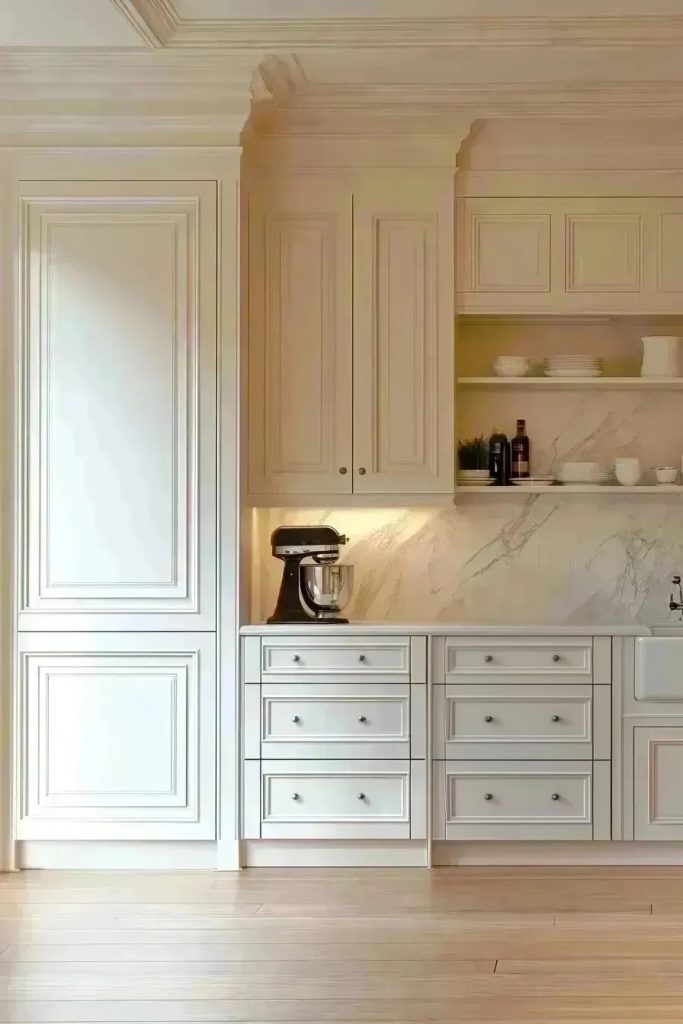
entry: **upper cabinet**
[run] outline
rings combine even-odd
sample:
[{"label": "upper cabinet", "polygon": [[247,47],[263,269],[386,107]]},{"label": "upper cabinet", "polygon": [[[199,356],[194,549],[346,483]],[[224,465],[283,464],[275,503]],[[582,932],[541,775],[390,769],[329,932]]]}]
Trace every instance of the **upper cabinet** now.
[{"label": "upper cabinet", "polygon": [[457,201],[457,308],[460,313],[576,313],[650,314],[683,312],[683,199],[636,198],[468,198]]},{"label": "upper cabinet", "polygon": [[215,626],[216,452],[216,186],[206,182],[49,182],[26,182],[22,188],[22,341],[24,348],[22,501],[19,624],[21,629],[211,629]]},{"label": "upper cabinet", "polygon": [[453,201],[452,174],[369,170],[356,176],[296,174],[257,178],[252,184],[249,211],[249,494],[261,502],[289,495],[438,494],[453,491]]}]

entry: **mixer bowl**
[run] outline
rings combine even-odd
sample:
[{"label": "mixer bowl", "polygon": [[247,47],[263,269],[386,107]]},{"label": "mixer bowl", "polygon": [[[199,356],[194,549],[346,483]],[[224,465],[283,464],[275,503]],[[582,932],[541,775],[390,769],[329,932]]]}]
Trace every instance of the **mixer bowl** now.
[{"label": "mixer bowl", "polygon": [[353,584],[354,566],[346,564],[300,565],[300,579],[301,591],[306,602],[320,619],[335,618],[337,614],[350,600]]}]

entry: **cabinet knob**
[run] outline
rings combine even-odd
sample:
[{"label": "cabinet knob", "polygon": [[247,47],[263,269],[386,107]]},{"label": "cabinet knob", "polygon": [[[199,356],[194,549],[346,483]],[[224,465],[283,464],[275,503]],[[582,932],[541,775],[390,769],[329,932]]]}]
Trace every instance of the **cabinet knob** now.
[{"label": "cabinet knob", "polygon": [[557,663],[561,660],[561,656],[559,654],[555,653],[552,657],[553,662]]},{"label": "cabinet knob", "polygon": [[484,800],[489,801],[493,799],[493,794],[491,793],[485,793],[484,796]]},{"label": "cabinet knob", "polygon": [[300,655],[296,654],[294,654],[292,658],[293,663],[297,663],[301,661],[301,659]]},{"label": "cabinet knob", "polygon": [[296,724],[300,722],[300,717],[297,715],[293,715],[291,721]]},{"label": "cabinet knob", "polygon": [[493,716],[489,714],[487,714],[484,719],[486,721],[484,722],[491,723],[493,720]]},{"label": "cabinet knob", "polygon": [[343,466],[339,468],[339,474],[344,475],[348,474],[347,473],[347,467]]},{"label": "cabinet knob", "polygon": [[291,798],[293,801],[297,801],[300,799],[299,794],[295,792],[296,793],[292,793]]},{"label": "cabinet knob", "polygon": [[560,799],[560,795],[557,793],[552,793],[551,795],[551,799],[554,801],[556,801]]},{"label": "cabinet knob", "polygon": [[364,467],[360,467],[358,471],[359,475],[361,475],[361,476],[366,474],[366,468]]},{"label": "cabinet knob", "polygon": [[551,718],[552,723],[556,723],[560,722],[560,716],[556,714],[553,714]]},{"label": "cabinet knob", "polygon": [[358,800],[365,800],[365,795],[363,792],[359,792],[357,796]]},{"label": "cabinet knob", "polygon": [[493,655],[489,654],[487,654],[484,659],[486,663],[489,663],[493,662]]},{"label": "cabinet knob", "polygon": [[365,663],[367,659],[365,655],[361,653],[358,657],[358,661],[361,663]]},{"label": "cabinet knob", "polygon": [[368,720],[367,719],[365,715],[359,715],[358,718],[358,722],[363,723],[364,723]]}]

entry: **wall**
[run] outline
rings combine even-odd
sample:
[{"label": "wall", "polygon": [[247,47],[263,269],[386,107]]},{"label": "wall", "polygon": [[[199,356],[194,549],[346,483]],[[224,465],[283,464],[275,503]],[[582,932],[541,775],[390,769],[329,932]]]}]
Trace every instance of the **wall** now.
[{"label": "wall", "polygon": [[683,570],[683,496],[671,494],[599,497],[576,494],[557,500],[547,495],[491,499],[467,496],[460,506],[435,509],[360,509],[314,510],[270,509],[254,512],[254,539],[258,555],[253,559],[252,620],[262,621],[273,609],[282,564],[270,556],[268,537],[275,525],[328,521],[351,536],[342,559],[356,566],[355,591],[349,611],[353,618],[386,621],[492,623],[624,623],[635,621],[653,624],[670,620],[667,608],[671,572]]}]

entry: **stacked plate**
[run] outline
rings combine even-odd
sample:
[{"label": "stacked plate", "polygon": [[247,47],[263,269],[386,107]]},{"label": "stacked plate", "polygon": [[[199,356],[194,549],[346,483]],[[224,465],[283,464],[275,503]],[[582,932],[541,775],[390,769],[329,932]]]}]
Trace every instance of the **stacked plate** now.
[{"label": "stacked plate", "polygon": [[459,470],[457,476],[457,482],[459,486],[487,486],[493,483],[493,479],[490,476],[488,470]]},{"label": "stacked plate", "polygon": [[551,377],[600,377],[603,372],[603,358],[598,356],[584,355],[558,355],[544,359],[544,375]]}]

